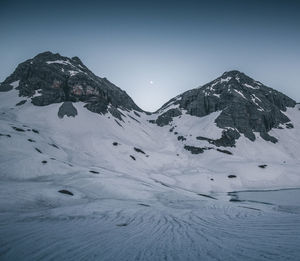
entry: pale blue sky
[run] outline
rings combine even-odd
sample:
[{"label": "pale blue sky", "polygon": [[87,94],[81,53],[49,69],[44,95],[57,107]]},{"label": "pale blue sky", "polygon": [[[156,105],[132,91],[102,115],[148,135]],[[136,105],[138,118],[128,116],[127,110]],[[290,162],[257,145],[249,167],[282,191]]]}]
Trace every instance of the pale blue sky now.
[{"label": "pale blue sky", "polygon": [[66,56],[78,56],[98,76],[105,77],[126,91],[142,109],[153,111],[157,109],[166,101],[182,92],[206,83],[221,75],[224,71],[237,69],[275,89],[281,91],[300,102],[300,86],[299,82],[300,64],[300,1],[178,1],[54,1],[10,1],[2,0],[0,11],[0,81],[4,80],[14,69],[21,62],[47,50]]}]

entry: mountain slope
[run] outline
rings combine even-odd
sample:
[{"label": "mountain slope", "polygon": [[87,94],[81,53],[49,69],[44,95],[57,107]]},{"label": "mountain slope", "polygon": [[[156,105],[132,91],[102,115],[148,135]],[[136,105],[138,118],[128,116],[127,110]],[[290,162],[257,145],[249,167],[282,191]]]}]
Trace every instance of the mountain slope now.
[{"label": "mountain slope", "polygon": [[[234,146],[236,140],[243,134],[249,139],[253,141],[255,140],[254,132],[258,132],[263,139],[273,142],[277,142],[276,138],[267,134],[271,129],[284,127],[293,128],[290,120],[284,113],[288,107],[295,107],[296,102],[283,94],[262,84],[252,79],[239,71],[225,72],[221,77],[201,87],[186,92],[172,99],[164,105],[159,111],[159,116],[155,121],[160,127],[169,124],[173,118],[182,115],[184,110],[189,115],[201,117],[217,111],[221,112],[215,120],[216,125],[224,130],[223,134],[218,141],[207,140],[217,145],[230,146]],[[199,137],[199,139],[205,139],[205,137]]]},{"label": "mountain slope", "polygon": [[[291,99],[263,85],[236,71],[226,73],[214,81],[200,88],[194,89],[176,97],[164,105],[158,112],[151,114],[144,112],[136,106],[124,91],[91,73],[76,57],[71,59],[46,52],[18,66],[15,72],[0,85],[0,152],[2,156],[0,160],[1,179],[27,179],[47,177],[55,180],[57,175],[74,177],[78,175],[92,175],[91,180],[97,180],[102,177],[90,173],[108,171],[118,180],[123,175],[127,181],[133,179],[153,187],[162,188],[170,188],[191,193],[212,193],[247,189],[286,188],[300,185],[298,148],[300,144],[300,126],[298,105]],[[116,192],[109,181],[104,185],[112,194]],[[124,182],[123,189],[130,194],[133,187]],[[77,79],[82,87],[80,95],[75,90]],[[87,91],[92,88],[97,93],[91,94]],[[59,81],[58,87],[53,87],[54,81]],[[63,79],[68,79],[67,84],[63,85]],[[36,67],[30,68],[36,62]]]},{"label": "mountain slope", "polygon": [[[78,57],[69,58],[49,52],[44,52],[20,64],[12,74],[0,85],[0,91],[7,91],[12,89],[14,84],[18,84],[17,90],[19,91],[19,95],[25,98],[31,98],[31,102],[35,105],[39,106],[43,106],[55,103],[68,102],[76,102],[81,101],[85,103],[85,107],[93,112],[100,113],[106,113],[110,110],[113,115],[121,120],[121,115],[117,108],[122,108],[126,110],[133,110],[142,111],[125,92],[110,82],[105,78],[101,78],[93,74],[81,61]],[[69,103],[63,111],[69,111],[67,107],[72,107]],[[26,103],[26,100],[21,101]]]},{"label": "mountain slope", "polygon": [[71,59],[49,53],[44,53],[22,64],[0,86],[0,260],[196,260],[274,260],[297,260],[299,256],[300,210],[299,189],[290,190],[285,188],[300,187],[300,104],[295,105],[293,100],[244,76],[247,82],[240,77],[238,82],[236,74],[243,76],[238,72],[231,72],[200,88],[194,89],[174,98],[156,113],[150,114],[139,109],[126,93],[107,81],[94,75],[76,58]]}]

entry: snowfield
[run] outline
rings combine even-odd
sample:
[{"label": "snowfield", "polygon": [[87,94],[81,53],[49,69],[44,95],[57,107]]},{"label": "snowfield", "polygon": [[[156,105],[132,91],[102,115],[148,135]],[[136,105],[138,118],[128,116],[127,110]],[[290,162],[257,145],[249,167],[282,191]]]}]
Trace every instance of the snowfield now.
[{"label": "snowfield", "polygon": [[[61,103],[41,107],[33,106],[28,98],[24,105],[14,106],[25,98],[19,97],[15,89],[0,94],[0,260],[300,260],[300,202],[296,200],[300,195],[300,158],[300,114],[299,105],[285,112],[294,124],[294,129],[274,129],[269,133],[280,141],[276,145],[257,136],[255,143],[243,137],[238,140],[235,148],[220,148],[230,151],[232,155],[211,149],[199,154],[191,154],[183,146],[212,147],[206,140],[196,140],[197,135],[214,139],[221,136],[222,130],[215,125],[214,121],[219,112],[200,118],[185,114],[175,118],[171,126],[160,127],[149,122],[154,116],[138,112],[139,116],[133,111],[121,111],[125,116],[122,122],[109,114],[101,115],[88,111],[81,102],[73,104],[79,114],[75,117],[58,118],[57,113]],[[256,193],[251,190],[277,190]],[[178,140],[177,136],[183,136],[186,140]],[[66,190],[72,195],[58,192]]]}]

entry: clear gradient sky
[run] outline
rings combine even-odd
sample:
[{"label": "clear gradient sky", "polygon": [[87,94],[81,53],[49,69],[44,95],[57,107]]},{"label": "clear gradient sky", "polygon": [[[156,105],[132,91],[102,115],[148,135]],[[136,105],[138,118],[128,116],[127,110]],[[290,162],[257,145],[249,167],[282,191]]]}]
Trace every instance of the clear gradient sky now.
[{"label": "clear gradient sky", "polygon": [[126,91],[143,110],[154,111],[171,98],[186,90],[202,85],[218,77],[225,71],[237,69],[273,88],[283,92],[300,103],[300,0],[272,1],[267,0],[189,1],[92,1],[86,0],[76,1],[29,1],[0,0],[0,81],[4,80],[15,68],[17,64],[34,56],[39,52],[48,51],[57,52],[65,56],[78,56],[96,75],[107,78],[112,82]]}]

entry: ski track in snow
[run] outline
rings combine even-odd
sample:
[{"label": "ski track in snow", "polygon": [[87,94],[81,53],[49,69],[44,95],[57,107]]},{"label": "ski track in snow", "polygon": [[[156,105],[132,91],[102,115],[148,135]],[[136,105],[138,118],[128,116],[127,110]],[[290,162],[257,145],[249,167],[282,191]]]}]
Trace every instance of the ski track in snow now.
[{"label": "ski track in snow", "polygon": [[69,209],[59,210],[57,214],[49,209],[14,215],[0,214],[0,237],[1,241],[0,254],[1,260],[162,260],[297,260],[300,253],[299,245],[300,219],[299,214],[292,214],[243,208],[232,204],[217,204],[206,201],[172,199],[172,195],[162,195],[163,198],[157,200],[162,204],[151,202],[146,202],[149,206],[140,205],[136,202],[128,201],[101,200]]}]

